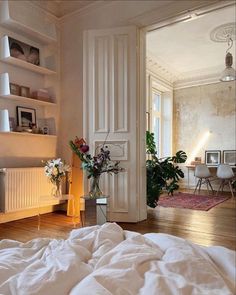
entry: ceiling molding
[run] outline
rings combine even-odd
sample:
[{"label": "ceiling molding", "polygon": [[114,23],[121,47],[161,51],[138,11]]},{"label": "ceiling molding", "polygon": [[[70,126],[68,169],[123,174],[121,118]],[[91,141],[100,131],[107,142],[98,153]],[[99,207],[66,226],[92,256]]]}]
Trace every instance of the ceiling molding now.
[{"label": "ceiling molding", "polygon": [[152,31],[165,26],[176,23],[180,22],[189,18],[191,18],[191,12],[199,11],[202,9],[206,10],[213,9],[224,6],[233,5],[234,0],[223,0],[225,1],[217,0],[177,0],[179,1],[173,0],[175,1],[166,1],[166,4],[159,7],[151,11],[148,11],[135,17],[130,20],[130,22],[138,26],[142,27],[146,27],[146,31]]},{"label": "ceiling molding", "polygon": [[31,0],[26,0],[28,6],[29,5],[30,5],[46,14],[47,16],[48,17],[52,19],[58,23],[59,19],[59,18],[49,11],[44,9],[43,7],[37,4],[37,1]]},{"label": "ceiling molding", "polygon": [[216,83],[220,82],[219,78],[223,69],[219,66],[192,71],[186,72],[182,74],[175,72],[176,73],[171,72],[170,68],[162,62],[161,62],[152,56],[146,56],[146,66],[147,72],[156,77],[161,81],[173,87],[173,89],[178,89],[196,86],[208,84]]},{"label": "ceiling molding", "polygon": [[[29,3],[42,10],[49,15],[60,21],[75,14],[81,15],[89,13],[92,10],[103,6],[114,1],[115,0],[104,1],[106,0],[101,0],[79,1],[81,0],[76,1],[66,0],[68,1],[63,1],[37,0],[25,0]],[[81,2],[83,2],[83,5],[81,5]],[[68,9],[69,5],[71,7]],[[64,8],[62,7],[66,7],[66,9]]]},{"label": "ceiling molding", "polygon": [[113,2],[113,0],[109,1],[101,0],[97,0],[96,2],[92,3],[87,6],[80,9],[76,10],[61,17],[59,19],[60,22],[64,22],[66,20],[70,17],[74,16],[74,15],[78,16],[82,16],[87,14],[94,10],[108,5],[112,3],[110,2]]},{"label": "ceiling molding", "polygon": [[203,85],[209,84],[222,83],[219,79],[221,73],[219,72],[217,73],[207,75],[203,75],[195,77],[192,77],[188,79],[184,79],[177,81],[174,82],[173,85],[174,90],[191,87]]},{"label": "ceiling molding", "polygon": [[171,83],[172,83],[176,80],[180,79],[181,78],[181,74],[177,72],[165,63],[162,61],[154,57],[152,54],[148,53],[146,59],[146,63],[147,69],[155,73],[160,77],[162,77],[167,81]]},{"label": "ceiling molding", "polygon": [[153,81],[154,81],[154,84],[158,84],[158,85],[157,89],[161,91],[169,91],[173,90],[173,83],[170,82],[157,74],[149,69],[147,69],[146,72],[146,77],[148,80],[150,76]]},{"label": "ceiling molding", "polygon": [[38,9],[39,9],[48,15],[52,17],[57,20],[59,19],[56,12],[54,12],[60,8],[56,2],[57,1],[47,1],[29,0],[25,0],[28,2],[27,5],[29,4],[32,5]]}]

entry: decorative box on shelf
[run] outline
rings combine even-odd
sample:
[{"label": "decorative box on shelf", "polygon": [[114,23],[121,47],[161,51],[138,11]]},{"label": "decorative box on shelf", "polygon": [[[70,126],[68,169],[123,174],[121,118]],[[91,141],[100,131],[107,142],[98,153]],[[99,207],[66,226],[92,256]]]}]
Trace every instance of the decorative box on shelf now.
[{"label": "decorative box on shelf", "polygon": [[32,92],[32,98],[37,99],[41,101],[48,102],[52,102],[52,100],[48,90],[46,89],[39,89],[37,90]]}]

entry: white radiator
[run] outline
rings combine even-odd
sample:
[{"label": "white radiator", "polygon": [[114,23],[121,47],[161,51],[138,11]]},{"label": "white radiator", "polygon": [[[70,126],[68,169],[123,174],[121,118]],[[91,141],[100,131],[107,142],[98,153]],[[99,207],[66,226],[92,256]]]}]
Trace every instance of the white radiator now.
[{"label": "white radiator", "polygon": [[39,201],[40,196],[50,196],[52,188],[52,185],[44,174],[44,167],[36,167],[34,168],[5,168],[0,170],[0,210],[3,212],[12,212],[32,208],[38,207]]}]

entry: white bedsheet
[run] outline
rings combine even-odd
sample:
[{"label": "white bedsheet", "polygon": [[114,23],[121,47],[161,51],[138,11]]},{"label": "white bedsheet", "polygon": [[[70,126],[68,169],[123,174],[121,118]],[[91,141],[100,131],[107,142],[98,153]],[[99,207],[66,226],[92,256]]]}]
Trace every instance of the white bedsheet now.
[{"label": "white bedsheet", "polygon": [[150,234],[142,235],[134,232],[124,231],[115,223],[108,223],[101,226],[96,226],[73,230],[67,240],[37,239],[24,243],[8,240],[0,240],[0,295],[63,295],[67,294],[74,295],[112,295],[129,295],[133,294],[146,295],[222,295],[235,294],[235,252],[222,247],[201,247],[179,238],[164,234]]}]

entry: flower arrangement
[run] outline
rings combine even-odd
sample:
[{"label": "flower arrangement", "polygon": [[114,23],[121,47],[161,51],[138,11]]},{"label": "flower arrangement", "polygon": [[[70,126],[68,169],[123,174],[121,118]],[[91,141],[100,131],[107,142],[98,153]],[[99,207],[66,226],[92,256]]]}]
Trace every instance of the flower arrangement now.
[{"label": "flower arrangement", "polygon": [[66,173],[70,172],[70,166],[66,164],[59,158],[57,159],[49,160],[46,162],[45,169],[45,174],[49,179],[51,183],[55,186],[55,188],[52,194],[55,196],[61,195],[61,183],[62,179],[66,176]]},{"label": "flower arrangement", "polygon": [[88,179],[91,178],[91,185],[89,194],[91,198],[98,197],[102,195],[102,193],[99,187],[99,179],[102,173],[110,173],[117,174],[125,170],[119,166],[120,161],[112,161],[110,158],[110,152],[108,148],[105,144],[100,148],[100,152],[93,156],[89,153],[89,147],[86,143],[84,139],[76,137],[75,141],[70,140],[69,144],[73,152],[79,157],[82,162],[82,169],[86,171]]}]

